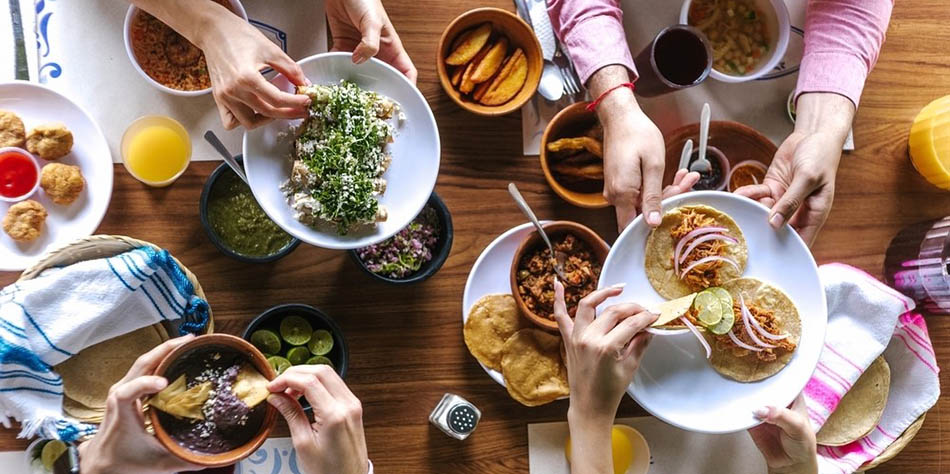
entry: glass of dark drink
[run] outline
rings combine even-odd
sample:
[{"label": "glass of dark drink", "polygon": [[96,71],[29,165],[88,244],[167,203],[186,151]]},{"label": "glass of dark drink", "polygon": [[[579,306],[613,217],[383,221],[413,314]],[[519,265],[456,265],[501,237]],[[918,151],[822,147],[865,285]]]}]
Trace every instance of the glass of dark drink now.
[{"label": "glass of dark drink", "polygon": [[709,41],[701,31],[688,25],[674,25],[663,29],[656,36],[634,59],[639,75],[635,90],[637,94],[646,97],[653,97],[700,84],[707,78],[712,67],[713,57]]}]

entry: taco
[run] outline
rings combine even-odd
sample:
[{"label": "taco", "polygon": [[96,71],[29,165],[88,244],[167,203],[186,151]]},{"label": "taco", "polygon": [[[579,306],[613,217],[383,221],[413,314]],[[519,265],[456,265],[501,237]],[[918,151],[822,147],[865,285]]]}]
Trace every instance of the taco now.
[{"label": "taco", "polygon": [[646,243],[645,260],[645,270],[650,283],[659,294],[669,299],[679,298],[707,288],[717,286],[741,276],[747,263],[748,249],[743,234],[733,219],[726,214],[711,207],[703,205],[690,205],[676,208],[666,213],[660,225],[651,231]]},{"label": "taco", "polygon": [[795,305],[785,293],[770,285],[752,278],[742,278],[728,281],[720,287],[713,287],[699,293],[669,301],[660,305],[660,316],[652,326],[661,329],[689,329],[698,338],[705,349],[712,368],[724,376],[742,382],[752,382],[764,379],[778,372],[789,363],[799,343],[801,335],[801,320]]}]

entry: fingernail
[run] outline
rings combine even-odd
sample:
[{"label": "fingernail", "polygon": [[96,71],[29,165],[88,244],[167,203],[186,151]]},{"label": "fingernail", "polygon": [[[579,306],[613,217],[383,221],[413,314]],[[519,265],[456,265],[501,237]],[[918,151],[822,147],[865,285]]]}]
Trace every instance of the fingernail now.
[{"label": "fingernail", "polygon": [[768,407],[762,407],[754,410],[753,411],[753,415],[758,418],[760,419],[764,419],[768,417],[770,411]]},{"label": "fingernail", "polygon": [[618,283],[613,285],[612,285],[608,288],[613,289],[623,289],[626,285],[626,283]]},{"label": "fingernail", "polygon": [[309,80],[310,79],[305,77],[304,80],[304,84],[307,86],[311,86],[314,84]]},{"label": "fingernail", "polygon": [[647,220],[650,225],[658,225],[660,224],[662,219],[661,218],[660,213],[656,211],[652,211],[648,216]]},{"label": "fingernail", "polygon": [[780,228],[784,223],[784,218],[781,214],[776,212],[777,213],[773,213],[769,220],[770,225],[774,228]]}]

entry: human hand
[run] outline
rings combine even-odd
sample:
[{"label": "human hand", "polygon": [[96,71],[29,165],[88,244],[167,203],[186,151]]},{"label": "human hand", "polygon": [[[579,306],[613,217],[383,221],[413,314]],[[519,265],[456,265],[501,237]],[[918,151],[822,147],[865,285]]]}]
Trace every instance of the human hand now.
[{"label": "human hand", "polygon": [[352,51],[353,63],[360,64],[375,56],[391,65],[404,74],[414,84],[417,78],[417,71],[403,45],[380,0],[331,0],[326,3],[326,13],[333,42],[332,51]]},{"label": "human hand", "polygon": [[[303,365],[290,368],[271,382],[268,387],[273,394],[267,399],[286,419],[298,458],[298,463],[306,474],[367,474],[369,464],[363,428],[361,404],[331,367],[324,365]],[[311,424],[297,399],[303,393],[312,408],[315,421]]]},{"label": "human hand", "polygon": [[813,244],[831,209],[834,196],[835,179],[843,144],[850,128],[854,113],[854,104],[843,96],[831,93],[810,93],[801,95],[798,101],[795,131],[782,143],[775,155],[762,184],[742,186],[736,193],[759,201],[770,208],[769,221],[772,227],[777,229],[787,222],[798,232],[808,245]]},{"label": "human hand", "polygon": [[807,418],[804,400],[801,393],[791,405],[791,409],[772,407],[762,407],[753,414],[764,422],[748,430],[756,446],[765,458],[770,474],[818,474],[816,436]]},{"label": "human hand", "polygon": [[[212,91],[223,126],[229,130],[241,125],[249,129],[257,127],[274,118],[292,119],[305,117],[310,103],[310,98],[304,95],[282,91],[264,78],[260,71],[270,66],[296,86],[310,84],[301,68],[276,45],[265,37],[260,31],[236,15],[224,11],[197,34],[197,44],[205,54],[213,87]],[[215,4],[215,8],[224,8]]]},{"label": "human hand", "polygon": [[168,383],[165,378],[151,375],[163,358],[175,348],[190,340],[195,336],[188,335],[167,341],[139,357],[124,377],[110,388],[103,421],[97,434],[90,440],[82,443],[79,448],[83,474],[125,473],[129,472],[144,473],[172,473],[183,471],[201,470],[200,466],[191,464],[173,455],[153,436],[146,432],[141,399],[164,389]]}]

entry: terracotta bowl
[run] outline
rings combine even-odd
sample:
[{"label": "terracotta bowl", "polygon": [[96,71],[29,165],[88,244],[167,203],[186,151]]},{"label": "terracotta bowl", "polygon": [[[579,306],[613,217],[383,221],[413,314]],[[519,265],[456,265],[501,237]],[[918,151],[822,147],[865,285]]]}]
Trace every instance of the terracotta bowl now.
[{"label": "terracotta bowl", "polygon": [[[556,321],[537,314],[528,309],[518,290],[518,285],[516,276],[518,269],[518,265],[523,255],[537,247],[545,245],[538,231],[534,231],[521,242],[514,255],[511,266],[510,275],[511,290],[517,306],[525,317],[542,328],[556,333],[558,329]],[[589,245],[595,257],[602,266],[606,259],[610,247],[596,232],[581,224],[569,221],[555,221],[542,225],[553,244],[562,235],[569,232]]]},{"label": "terracotta bowl", "polygon": [[[717,148],[726,158],[731,168],[740,163],[749,160],[754,160],[760,162],[768,167],[777,150],[777,146],[770,140],[762,134],[754,129],[741,123],[729,121],[711,121],[709,131],[708,144]],[[693,123],[679,128],[665,135],[666,151],[666,167],[664,177],[664,186],[671,184],[676,171],[683,146],[688,139],[693,139],[694,145],[699,143],[699,123]]]},{"label": "terracotta bowl", "polygon": [[589,102],[573,103],[560,111],[548,124],[542,137],[539,157],[543,173],[549,185],[555,192],[559,196],[571,204],[585,208],[603,208],[609,205],[603,194],[602,190],[595,192],[583,192],[572,189],[558,182],[549,165],[549,156],[547,150],[547,142],[567,137],[580,136],[584,130],[596,124],[598,120],[595,112],[588,111],[586,108]]},{"label": "terracotta bowl", "polygon": [[[438,44],[436,61],[439,80],[446,94],[462,108],[479,115],[488,116],[498,116],[507,114],[519,109],[535,94],[540,79],[543,63],[540,45],[533,31],[525,22],[515,15],[505,10],[485,7],[467,11],[456,18],[444,29]],[[527,61],[527,74],[526,81],[519,93],[506,103],[495,106],[488,106],[475,102],[464,96],[451,84],[450,75],[444,60],[450,53],[451,44],[459,35],[470,28],[486,22],[491,23],[495,32],[502,34],[509,39],[510,50],[520,47],[524,51]]]},{"label": "terracotta bowl", "polygon": [[[259,432],[243,445],[226,452],[215,454],[205,454],[190,450],[180,445],[172,439],[159,420],[157,410],[149,409],[148,415],[155,432],[155,436],[163,446],[176,456],[190,463],[207,467],[221,467],[233,464],[253,454],[267,439],[276,422],[277,410],[265,401],[266,411]],[[246,356],[249,362],[268,380],[276,378],[276,373],[261,352],[248,342],[238,337],[225,334],[210,334],[198,337],[176,348],[161,361],[153,375],[163,376],[178,359],[196,350],[210,346],[222,346],[233,349]]]}]

